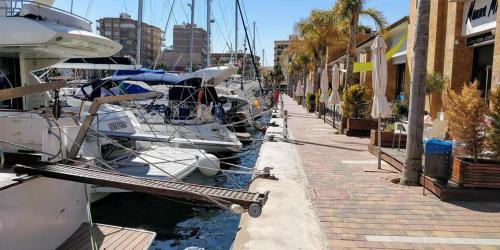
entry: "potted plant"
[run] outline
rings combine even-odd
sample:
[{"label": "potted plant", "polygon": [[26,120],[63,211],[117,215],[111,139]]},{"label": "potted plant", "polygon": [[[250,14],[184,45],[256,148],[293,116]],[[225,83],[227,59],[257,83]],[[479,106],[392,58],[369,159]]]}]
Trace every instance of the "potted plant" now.
[{"label": "potted plant", "polygon": [[[407,138],[406,134],[400,134],[396,131],[395,133],[395,128],[394,124],[390,124],[386,126],[385,127],[381,133],[381,146],[384,147],[405,148],[406,146],[406,142]],[[374,146],[378,146],[378,133],[376,129],[372,129],[370,132],[370,144]]]},{"label": "potted plant", "polygon": [[437,110],[432,110],[432,101],[431,96],[436,95],[437,95],[438,99],[437,101],[439,106],[442,100],[441,101],[442,94],[448,82],[448,79],[438,72],[432,72],[427,74],[426,79],[426,94],[428,98],[429,102],[429,112],[435,117]]},{"label": "potted plant", "polygon": [[397,99],[398,100],[395,100],[392,106],[392,113],[394,120],[398,121],[402,121],[407,120],[408,115],[409,111],[409,104],[401,100]]},{"label": "potted plant", "polygon": [[[487,157],[486,151],[488,134],[489,131],[489,136],[498,137],[496,133],[500,132],[493,125],[488,132],[485,120],[486,107],[480,92],[477,88],[477,81],[469,85],[465,85],[459,94],[452,90],[447,90],[445,94],[445,111],[447,115],[449,134],[455,140],[454,151],[454,155],[451,172],[451,180],[463,187],[492,188],[500,188],[500,162]],[[492,99],[493,104],[492,111],[492,117],[498,117],[498,97],[496,92]],[[490,137],[490,141],[499,139]]]},{"label": "potted plant", "polygon": [[345,90],[343,104],[342,103],[343,114],[347,119],[347,128],[346,135],[369,136],[371,129],[377,129],[377,121],[372,119],[368,119],[369,105],[370,95],[368,89],[364,86],[357,84],[355,84],[350,86]]},{"label": "potted plant", "polygon": [[[381,133],[381,137],[382,147],[392,147],[405,148],[406,144],[406,140],[407,138],[406,134],[402,134],[403,131],[399,131],[398,127],[395,126],[395,123],[391,123],[386,125]],[[400,100],[395,100],[392,106],[392,116],[395,122],[404,121],[408,116],[408,105]],[[371,145],[377,145],[378,141],[378,134],[376,129],[372,129],[370,135],[370,141]]]},{"label": "potted plant", "polygon": [[309,113],[310,112],[314,112],[315,108],[315,94],[311,93],[307,93],[306,96],[306,107]]}]

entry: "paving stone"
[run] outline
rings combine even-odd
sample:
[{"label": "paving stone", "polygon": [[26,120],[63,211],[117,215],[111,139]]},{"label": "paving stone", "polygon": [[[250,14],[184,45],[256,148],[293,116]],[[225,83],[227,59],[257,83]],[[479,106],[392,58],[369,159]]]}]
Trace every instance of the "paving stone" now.
[{"label": "paving stone", "polygon": [[[489,239],[494,243],[496,239],[500,239],[500,203],[462,202],[445,203],[430,194],[422,196],[422,187],[403,187],[390,181],[399,177],[399,173],[366,172],[362,169],[373,164],[378,159],[367,151],[369,138],[349,137],[337,134],[314,115],[308,113],[289,98],[285,96],[285,108],[291,115],[288,126],[290,138],[297,142],[296,147],[300,157],[310,190],[309,194],[330,249],[359,248],[425,249],[490,249],[488,245],[460,245],[442,243],[443,239],[453,238]],[[373,235],[390,239],[413,239],[419,242],[426,238],[428,243],[388,242],[374,242],[365,240],[367,235]],[[436,238],[441,240],[433,243]],[[498,245],[491,249],[498,249]]]}]

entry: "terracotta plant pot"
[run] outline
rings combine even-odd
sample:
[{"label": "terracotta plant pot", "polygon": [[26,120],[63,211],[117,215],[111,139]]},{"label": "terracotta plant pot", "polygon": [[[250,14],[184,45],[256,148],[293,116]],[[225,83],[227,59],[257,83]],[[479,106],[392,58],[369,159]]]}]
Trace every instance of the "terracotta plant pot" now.
[{"label": "terracotta plant pot", "polygon": [[[381,139],[382,147],[393,147],[397,148],[398,146],[398,142],[400,142],[400,144],[399,148],[405,148],[406,146],[406,142],[407,136],[403,134],[401,134],[401,138],[399,134],[396,134],[396,135],[392,132],[388,132],[382,131],[381,134]],[[370,143],[375,146],[378,146],[378,133],[376,129],[372,129],[370,133]]]},{"label": "terracotta plant pot", "polygon": [[452,166],[451,180],[456,183],[463,187],[478,188],[500,188],[500,162],[496,161],[482,159],[478,159],[476,164],[473,159],[463,158],[454,158]]},{"label": "terracotta plant pot", "polygon": [[374,129],[376,130],[378,125],[377,121],[369,119],[355,119],[347,118],[347,128],[346,135],[351,136],[370,136],[370,132],[373,128]]}]

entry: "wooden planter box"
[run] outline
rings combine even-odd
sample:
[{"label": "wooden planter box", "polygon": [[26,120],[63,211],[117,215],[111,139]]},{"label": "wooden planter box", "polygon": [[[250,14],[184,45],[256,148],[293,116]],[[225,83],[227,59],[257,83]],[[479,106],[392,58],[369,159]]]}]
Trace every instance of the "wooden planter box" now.
[{"label": "wooden planter box", "polygon": [[[398,146],[399,138],[399,134],[396,134],[396,135],[392,132],[386,132],[382,131],[381,134],[381,141],[382,147],[393,147],[397,148]],[[370,133],[370,143],[375,146],[378,146],[378,133],[376,129],[372,129]],[[405,148],[406,146],[406,142],[407,136],[403,134],[401,136],[400,144],[400,148]],[[393,143],[393,139],[394,141],[394,146]]]},{"label": "wooden planter box", "polygon": [[480,188],[500,188],[500,162],[496,161],[486,160],[482,159],[478,159],[477,163],[473,163],[473,159],[461,158],[454,158],[452,166],[451,180],[456,183],[463,187]]},{"label": "wooden planter box", "polygon": [[373,128],[376,130],[378,125],[377,121],[369,119],[353,119],[347,118],[347,128],[346,135],[349,136],[370,136],[370,132]]}]

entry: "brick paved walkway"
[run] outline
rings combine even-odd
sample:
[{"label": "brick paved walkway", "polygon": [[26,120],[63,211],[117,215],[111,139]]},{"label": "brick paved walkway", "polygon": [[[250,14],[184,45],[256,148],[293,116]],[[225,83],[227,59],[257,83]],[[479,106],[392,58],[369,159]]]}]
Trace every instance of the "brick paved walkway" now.
[{"label": "brick paved walkway", "polygon": [[[441,202],[431,194],[423,196],[421,187],[406,187],[391,183],[391,180],[400,177],[395,173],[364,172],[366,164],[376,165],[376,158],[367,151],[368,139],[353,138],[335,134],[334,130],[312,114],[308,113],[289,98],[285,96],[285,109],[289,111],[289,129],[291,137],[296,143],[308,181],[310,197],[321,224],[321,228],[327,239],[329,248],[333,249],[354,247],[359,248],[427,249],[500,249],[500,203],[457,202],[451,203]],[[370,161],[362,164],[358,161]]]}]

